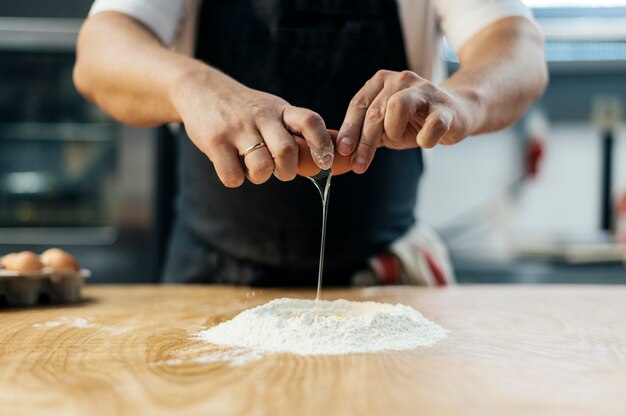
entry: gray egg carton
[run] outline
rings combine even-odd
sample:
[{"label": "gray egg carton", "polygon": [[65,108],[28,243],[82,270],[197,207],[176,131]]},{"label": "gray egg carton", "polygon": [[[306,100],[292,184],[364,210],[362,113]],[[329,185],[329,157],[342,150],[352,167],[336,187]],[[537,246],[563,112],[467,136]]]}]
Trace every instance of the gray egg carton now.
[{"label": "gray egg carton", "polygon": [[90,271],[84,268],[79,271],[59,271],[45,268],[40,271],[24,273],[0,269],[0,306],[4,304],[14,307],[35,306],[43,299],[48,298],[53,304],[74,303],[81,300],[81,292],[85,279],[91,275]]}]

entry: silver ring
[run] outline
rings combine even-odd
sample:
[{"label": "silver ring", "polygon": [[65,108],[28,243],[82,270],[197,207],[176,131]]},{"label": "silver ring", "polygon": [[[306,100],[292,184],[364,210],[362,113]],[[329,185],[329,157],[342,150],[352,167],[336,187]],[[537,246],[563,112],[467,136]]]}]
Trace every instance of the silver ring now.
[{"label": "silver ring", "polygon": [[261,148],[266,147],[266,143],[262,142],[261,142],[247,148],[245,151],[240,154],[240,157],[243,159],[250,153],[256,150]]}]

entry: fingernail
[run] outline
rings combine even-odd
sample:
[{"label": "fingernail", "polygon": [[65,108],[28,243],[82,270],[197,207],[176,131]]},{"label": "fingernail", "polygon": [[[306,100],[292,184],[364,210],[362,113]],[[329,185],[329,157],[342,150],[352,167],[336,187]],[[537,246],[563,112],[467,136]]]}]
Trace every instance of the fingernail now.
[{"label": "fingernail", "polygon": [[332,166],[333,159],[333,155],[332,154],[328,154],[324,156],[323,156],[321,160],[321,164],[320,168],[325,170],[331,168]]},{"label": "fingernail", "polygon": [[318,150],[311,150],[311,154],[314,160],[315,164],[319,167],[324,170],[329,169],[332,165],[334,154],[334,149],[332,145],[324,149]]},{"label": "fingernail", "polygon": [[366,168],[366,164],[365,159],[361,156],[356,156],[354,159],[353,164],[353,168],[356,173],[362,173],[364,172]]},{"label": "fingernail", "polygon": [[352,140],[348,137],[344,137],[339,141],[338,148],[338,152],[343,155],[348,155],[352,150],[352,144],[353,144]]}]

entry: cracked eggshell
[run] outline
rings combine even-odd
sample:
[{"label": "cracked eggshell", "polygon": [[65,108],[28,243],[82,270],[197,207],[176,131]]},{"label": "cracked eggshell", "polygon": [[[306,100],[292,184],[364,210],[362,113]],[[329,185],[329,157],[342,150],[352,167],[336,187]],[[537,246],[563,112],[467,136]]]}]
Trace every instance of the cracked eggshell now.
[{"label": "cracked eggshell", "polygon": [[[320,168],[315,164],[309,148],[304,139],[298,136],[294,136],[299,148],[298,165],[298,174],[304,176],[309,176],[311,177],[316,175],[320,172]],[[352,167],[351,166],[350,156],[343,156],[335,152],[332,168],[333,176],[339,175],[351,171]],[[334,130],[328,130],[334,144],[336,142],[338,131]]]}]

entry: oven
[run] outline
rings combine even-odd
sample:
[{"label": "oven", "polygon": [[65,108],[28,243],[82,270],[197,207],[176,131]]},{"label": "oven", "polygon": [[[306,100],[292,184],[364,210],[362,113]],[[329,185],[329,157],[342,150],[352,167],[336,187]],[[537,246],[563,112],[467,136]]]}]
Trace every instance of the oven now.
[{"label": "oven", "polygon": [[136,129],[118,124],[93,105],[86,102],[76,91],[72,82],[72,70],[75,58],[75,41],[82,19],[53,18],[0,17],[0,253],[18,250],[41,251],[47,247],[58,246],[75,254],[83,266],[93,270],[93,282],[148,282],[156,279],[164,244],[158,226],[157,160],[160,137],[157,129]]}]

